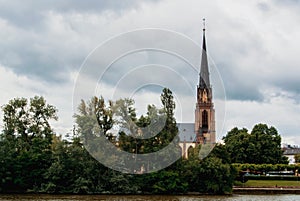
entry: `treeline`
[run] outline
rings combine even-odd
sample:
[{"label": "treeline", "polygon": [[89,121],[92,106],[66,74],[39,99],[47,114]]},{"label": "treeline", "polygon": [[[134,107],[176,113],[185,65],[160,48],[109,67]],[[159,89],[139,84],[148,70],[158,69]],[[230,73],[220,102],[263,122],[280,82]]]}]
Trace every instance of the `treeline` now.
[{"label": "treeline", "polygon": [[2,193],[23,192],[48,193],[67,193],[90,194],[179,194],[189,192],[196,192],[216,194],[222,194],[231,192],[236,170],[228,164],[223,163],[222,159],[212,155],[206,158],[202,162],[198,159],[185,160],[181,159],[167,168],[154,173],[136,175],[120,173],[104,166],[92,157],[83,147],[78,138],[76,138],[71,142],[54,137],[49,154],[47,150],[40,150],[35,147],[33,147],[26,152],[15,154],[15,150],[9,150],[4,158],[1,145],[1,183],[0,188]]},{"label": "treeline", "polygon": [[[128,174],[115,171],[103,165],[93,158],[84,146],[87,140],[99,136],[103,136],[121,150],[131,153],[143,154],[162,149],[172,142],[178,148],[178,140],[175,136],[178,132],[174,115],[175,106],[171,90],[164,89],[161,97],[163,108],[159,109],[152,105],[148,107],[148,112],[145,116],[137,117],[132,100],[126,99],[120,100],[114,103],[110,102],[107,105],[102,97],[98,98],[94,97],[89,101],[82,101],[75,116],[78,127],[70,141],[55,135],[49,121],[57,119],[57,110],[54,106],[47,104],[43,97],[35,97],[28,100],[24,98],[15,98],[2,107],[4,128],[0,136],[0,193],[6,193],[17,192],[60,193],[101,194],[105,193],[112,194],[136,194],[140,193],[171,194],[177,194],[189,192],[220,194],[231,192],[236,173],[234,168],[228,163],[228,158],[224,160],[220,150],[214,149],[206,159],[200,160],[196,149],[201,150],[199,145],[194,151],[190,151],[190,156],[188,160],[181,158],[171,165],[159,171],[145,174]],[[146,129],[148,125],[157,126],[148,120],[150,120],[164,118],[165,124],[158,134],[145,140],[134,138],[136,134],[150,133],[138,128],[134,125]],[[109,131],[115,123],[127,128],[119,132],[119,139]],[[137,165],[133,166],[137,171],[141,171],[141,161],[136,160]],[[117,109],[116,113],[111,113],[116,105],[122,106]],[[163,154],[171,154],[179,149],[175,149]],[[116,157],[105,155],[114,161]],[[115,114],[124,118],[114,118]],[[127,163],[123,158],[121,162]]]},{"label": "treeline", "polygon": [[[266,162],[272,164],[287,163],[280,148],[281,138],[276,129],[263,124],[255,125],[251,133],[244,129],[233,128],[224,138],[225,145],[217,144],[210,153],[210,145],[197,146],[189,149],[188,159],[179,158],[176,162],[166,168],[160,169],[161,164],[180,152],[178,132],[174,115],[175,105],[172,93],[169,89],[164,89],[161,95],[162,109],[150,104],[145,115],[138,117],[134,105],[134,101],[130,99],[121,99],[115,102],[105,101],[103,97],[94,97],[87,101],[82,101],[78,107],[78,113],[74,115],[78,128],[74,129],[72,139],[67,140],[54,134],[49,122],[57,119],[57,110],[54,106],[47,104],[43,97],[35,97],[28,100],[24,98],[15,98],[2,107],[3,113],[3,129],[0,135],[0,193],[7,193],[16,192],[59,193],[97,194],[178,194],[192,192],[219,194],[230,193],[235,179],[239,177],[239,172],[247,167],[231,163],[254,163],[259,164]],[[165,148],[171,144],[172,148],[157,156],[161,159],[155,162],[142,160],[141,155],[156,152]],[[119,165],[123,173],[111,169],[101,164],[98,160],[107,159],[110,165]],[[115,146],[111,148],[98,145],[103,138]],[[131,158],[116,154],[108,149],[115,149],[119,152],[131,153]],[[111,132],[115,125],[121,128],[117,135]],[[270,167],[270,165],[262,165],[257,167]],[[153,134],[152,130],[160,132]],[[161,170],[153,172],[156,168]],[[249,165],[248,169],[253,169]]]}]

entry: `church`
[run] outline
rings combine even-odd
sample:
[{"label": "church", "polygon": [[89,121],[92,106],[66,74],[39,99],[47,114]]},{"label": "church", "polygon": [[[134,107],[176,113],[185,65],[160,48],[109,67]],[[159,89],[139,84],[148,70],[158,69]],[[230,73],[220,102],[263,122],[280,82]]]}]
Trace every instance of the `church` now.
[{"label": "church", "polygon": [[188,158],[188,150],[190,147],[194,147],[198,144],[216,144],[215,117],[215,112],[212,93],[212,88],[210,82],[209,69],[207,55],[207,51],[205,33],[205,25],[203,31],[203,35],[202,50],[200,70],[199,77],[199,82],[197,86],[197,96],[195,110],[195,119],[194,123],[179,123],[177,124],[179,132],[180,144],[182,150],[182,154],[184,158]]}]

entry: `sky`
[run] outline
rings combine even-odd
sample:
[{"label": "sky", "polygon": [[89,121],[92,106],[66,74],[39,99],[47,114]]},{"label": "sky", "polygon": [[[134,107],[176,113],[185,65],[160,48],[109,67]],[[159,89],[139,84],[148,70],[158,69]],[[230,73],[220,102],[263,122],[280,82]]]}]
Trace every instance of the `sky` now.
[{"label": "sky", "polygon": [[[235,127],[251,129],[256,123],[264,123],[277,128],[282,137],[282,142],[294,145],[300,145],[300,61],[299,57],[300,47],[300,0],[258,0],[248,1],[228,0],[224,1],[218,0],[205,1],[193,0],[120,0],[110,1],[50,0],[40,1],[34,0],[20,1],[14,0],[8,1],[0,0],[0,105],[4,105],[10,100],[16,97],[44,96],[48,103],[57,107],[59,120],[51,123],[57,134],[64,135],[71,132],[74,122],[73,115],[76,111],[78,100],[82,98],[86,100],[92,95],[103,95],[105,99],[112,99],[128,97],[134,98],[139,115],[145,113],[147,104],[160,104],[159,98],[161,87],[169,87],[174,93],[177,105],[176,116],[178,122],[193,122],[201,52],[203,19],[206,18],[206,38],[217,119],[217,132],[220,139],[229,130]],[[182,57],[163,51],[145,49],[127,53],[132,48],[152,48],[152,46],[168,49],[181,54]],[[97,66],[93,66],[93,62],[97,62]],[[0,130],[4,124],[0,122]],[[186,57],[191,63],[185,62]]]}]

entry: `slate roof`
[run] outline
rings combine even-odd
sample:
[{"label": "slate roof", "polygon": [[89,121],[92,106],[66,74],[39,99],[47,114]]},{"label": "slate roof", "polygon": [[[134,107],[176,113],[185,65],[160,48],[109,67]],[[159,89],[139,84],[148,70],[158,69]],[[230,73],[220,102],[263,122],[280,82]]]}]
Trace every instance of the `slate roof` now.
[{"label": "slate roof", "polygon": [[185,142],[183,141],[190,142],[195,142],[195,137],[196,137],[194,129],[194,123],[177,123],[177,125],[179,133],[180,142]]},{"label": "slate roof", "polygon": [[199,86],[202,89],[211,87],[210,86],[209,72],[208,67],[208,62],[206,48],[205,31],[205,29],[203,29],[203,43],[202,52],[200,73]]},{"label": "slate roof", "polygon": [[300,149],[298,148],[294,148],[296,149],[286,149],[283,154],[286,155],[293,155],[300,154]]}]

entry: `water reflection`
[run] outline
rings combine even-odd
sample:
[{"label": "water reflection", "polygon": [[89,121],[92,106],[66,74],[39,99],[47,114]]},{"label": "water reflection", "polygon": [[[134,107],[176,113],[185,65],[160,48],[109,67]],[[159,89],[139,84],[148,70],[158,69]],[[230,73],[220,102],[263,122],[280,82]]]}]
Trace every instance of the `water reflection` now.
[{"label": "water reflection", "polygon": [[127,195],[125,196],[117,195],[119,196],[95,195],[82,196],[68,195],[0,195],[0,201],[32,201],[87,201],[119,201],[263,201],[267,200],[278,201],[296,201],[300,200],[300,195],[244,195],[222,196],[161,196],[157,195],[149,196],[143,196],[137,195],[131,196]]}]

